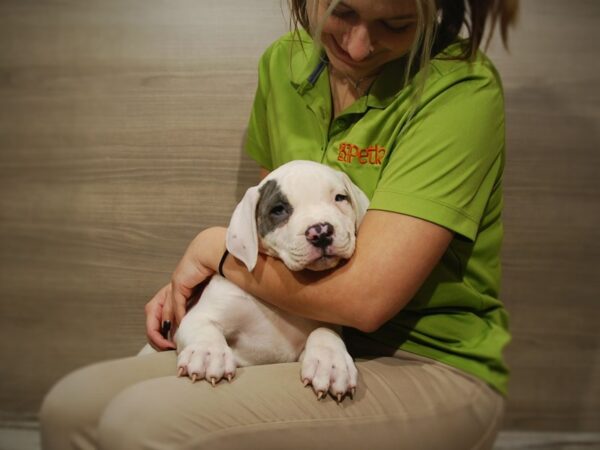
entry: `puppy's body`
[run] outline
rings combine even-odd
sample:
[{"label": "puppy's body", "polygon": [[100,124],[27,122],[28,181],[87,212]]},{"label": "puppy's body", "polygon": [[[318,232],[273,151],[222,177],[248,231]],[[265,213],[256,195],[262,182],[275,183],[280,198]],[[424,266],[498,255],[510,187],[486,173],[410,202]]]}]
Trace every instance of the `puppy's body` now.
[{"label": "puppy's body", "polygon": [[[176,335],[177,349],[182,349],[200,342],[211,340],[211,335],[216,332],[222,334],[228,346],[232,349],[235,365],[240,366],[297,361],[304,347],[309,334],[320,325],[316,322],[287,313],[266,303],[262,302],[219,275],[215,275],[206,288],[199,302],[186,314]],[[224,375],[218,372],[204,375],[207,379],[214,378],[219,379]],[[188,372],[198,367],[187,367]],[[219,340],[219,345],[224,343]]]},{"label": "puppy's body", "polygon": [[[214,384],[223,378],[230,379],[235,375],[235,367],[302,360],[301,380],[311,384],[319,397],[328,391],[339,398],[355,388],[357,380],[356,368],[339,335],[331,329],[318,322],[293,315],[260,301],[217,274],[210,282],[198,302],[184,317],[176,334],[179,374],[186,374],[193,379],[206,379]],[[341,260],[348,259],[354,251],[356,231],[368,205],[367,197],[342,173],[317,163],[304,161],[296,161],[284,165],[269,174],[258,186],[250,188],[234,212],[228,229],[226,245],[231,254],[241,261],[252,271],[256,263],[259,250],[280,259],[292,270],[323,270],[335,267]]]}]

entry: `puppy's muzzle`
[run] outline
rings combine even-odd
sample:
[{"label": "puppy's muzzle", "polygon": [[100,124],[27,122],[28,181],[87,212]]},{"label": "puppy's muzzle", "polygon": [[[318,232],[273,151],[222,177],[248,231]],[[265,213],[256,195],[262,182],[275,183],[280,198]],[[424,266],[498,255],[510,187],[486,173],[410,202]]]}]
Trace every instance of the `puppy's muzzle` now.
[{"label": "puppy's muzzle", "polygon": [[324,249],[333,243],[333,239],[334,229],[333,225],[327,222],[322,222],[311,226],[305,231],[305,235],[308,242],[317,248]]}]

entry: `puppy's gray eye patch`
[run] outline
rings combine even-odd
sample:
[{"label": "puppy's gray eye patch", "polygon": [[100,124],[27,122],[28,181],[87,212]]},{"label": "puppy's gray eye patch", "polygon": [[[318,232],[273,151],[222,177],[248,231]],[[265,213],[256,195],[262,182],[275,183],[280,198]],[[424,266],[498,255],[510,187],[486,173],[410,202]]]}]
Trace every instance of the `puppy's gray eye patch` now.
[{"label": "puppy's gray eye patch", "polygon": [[256,211],[257,223],[258,234],[263,237],[278,227],[283,226],[289,219],[293,212],[293,208],[286,197],[281,190],[279,184],[274,180],[268,180],[259,190],[260,195]]}]

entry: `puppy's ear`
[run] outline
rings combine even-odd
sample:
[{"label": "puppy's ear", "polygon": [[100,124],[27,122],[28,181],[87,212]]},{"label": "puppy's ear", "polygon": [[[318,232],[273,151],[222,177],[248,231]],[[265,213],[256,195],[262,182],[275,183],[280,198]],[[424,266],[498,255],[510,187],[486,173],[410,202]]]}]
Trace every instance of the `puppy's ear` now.
[{"label": "puppy's ear", "polygon": [[362,190],[352,182],[350,178],[344,173],[339,172],[342,176],[345,186],[349,194],[351,203],[352,205],[357,219],[356,224],[356,230],[357,230],[365,215],[368,208],[370,202],[368,198]]},{"label": "puppy's ear", "polygon": [[257,186],[248,189],[243,198],[236,207],[231,218],[226,237],[226,248],[233,256],[240,260],[245,264],[249,271],[252,271],[256,265],[258,253],[258,238],[256,222],[256,209],[260,194]]}]

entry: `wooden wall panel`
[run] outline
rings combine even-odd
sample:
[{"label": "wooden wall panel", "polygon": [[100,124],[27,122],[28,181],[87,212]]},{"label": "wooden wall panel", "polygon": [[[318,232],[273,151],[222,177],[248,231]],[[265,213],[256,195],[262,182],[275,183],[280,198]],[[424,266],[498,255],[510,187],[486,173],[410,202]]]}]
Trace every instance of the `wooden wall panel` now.
[{"label": "wooden wall panel", "polygon": [[600,182],[597,174],[600,167],[600,88],[598,51],[600,3],[593,1],[562,2],[522,0],[520,23],[511,38],[510,53],[503,52],[497,45],[489,52],[502,74],[505,87],[507,114],[507,162],[505,172],[505,242],[503,256],[504,281],[502,295],[511,315],[513,341],[506,351],[512,370],[507,427],[558,430],[600,430],[600,342],[596,321],[600,314],[600,204]]},{"label": "wooden wall panel", "polygon": [[[256,178],[256,167],[242,152],[243,137],[256,81],[258,55],[286,28],[279,1],[154,0],[42,1],[0,1],[0,328],[0,420],[34,417],[43,394],[62,374],[89,362],[132,354],[144,341],[142,306],[166,280],[190,239],[203,227],[225,223],[237,199]],[[507,106],[506,226],[503,297],[511,314],[514,340],[506,352],[513,372],[506,427],[599,431],[600,415],[600,366],[597,333],[600,239],[598,124],[600,96],[598,52],[600,4],[594,0],[522,0],[521,22],[511,39],[509,55],[494,43],[489,52],[504,78]]]},{"label": "wooden wall panel", "polygon": [[202,227],[226,223],[235,203],[259,175],[256,166],[242,155],[242,142],[256,83],[256,67],[261,52],[287,28],[278,0],[247,2],[138,0],[66,1],[10,1],[0,2],[0,283],[2,287],[0,345],[0,409],[6,418],[34,416],[44,392],[62,375],[81,365],[102,359],[131,355],[144,345],[143,305],[167,279],[189,241]]}]

